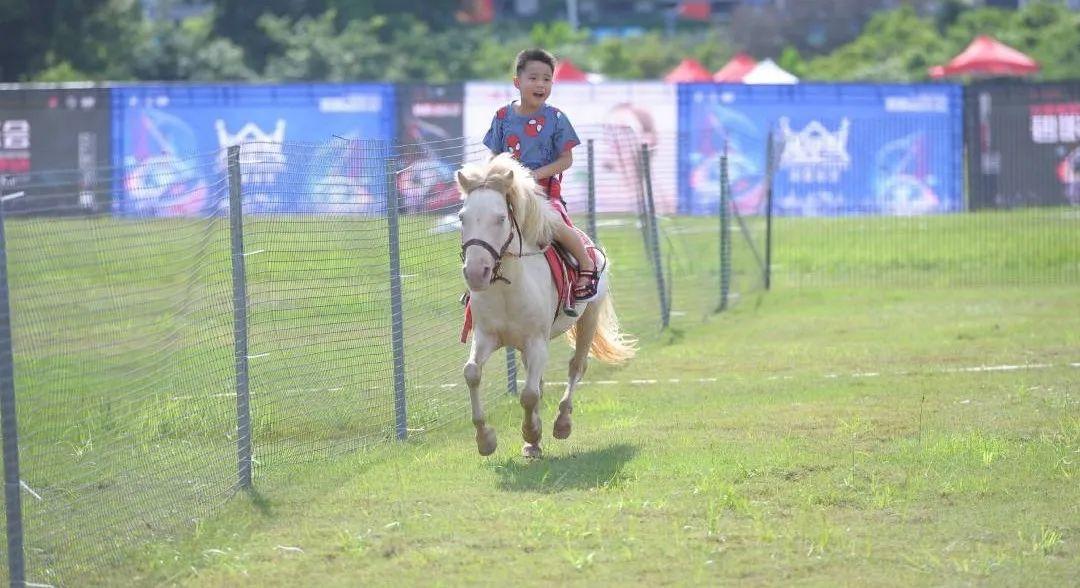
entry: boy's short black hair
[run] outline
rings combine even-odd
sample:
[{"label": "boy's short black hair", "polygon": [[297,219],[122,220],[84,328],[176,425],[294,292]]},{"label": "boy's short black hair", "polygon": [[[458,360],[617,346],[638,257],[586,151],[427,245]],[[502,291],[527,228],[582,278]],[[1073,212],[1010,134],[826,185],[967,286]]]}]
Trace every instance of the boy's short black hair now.
[{"label": "boy's short black hair", "polygon": [[554,73],[556,63],[556,59],[551,53],[543,49],[535,48],[523,50],[516,55],[515,64],[515,75],[519,75],[526,66],[529,61],[538,61],[549,65]]}]

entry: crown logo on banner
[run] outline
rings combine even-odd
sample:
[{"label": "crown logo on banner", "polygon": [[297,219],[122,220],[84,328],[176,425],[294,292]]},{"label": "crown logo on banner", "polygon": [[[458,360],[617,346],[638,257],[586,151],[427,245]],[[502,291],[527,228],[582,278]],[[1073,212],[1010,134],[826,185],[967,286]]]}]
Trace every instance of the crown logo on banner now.
[{"label": "crown logo on banner", "polygon": [[783,148],[780,166],[788,171],[791,181],[798,183],[834,183],[839,181],[841,174],[850,167],[851,159],[847,149],[850,121],[845,116],[836,132],[830,132],[821,121],[813,120],[800,131],[793,131],[788,117],[780,117],[779,124]]},{"label": "crown logo on banner", "polygon": [[234,145],[240,145],[241,178],[243,183],[269,184],[274,182],[279,174],[284,171],[285,157],[283,150],[283,142],[285,137],[286,123],[285,119],[278,119],[272,133],[265,132],[253,122],[248,122],[235,133],[229,134],[224,120],[216,119],[215,126],[220,150],[219,163],[224,170],[227,166],[227,148]]}]

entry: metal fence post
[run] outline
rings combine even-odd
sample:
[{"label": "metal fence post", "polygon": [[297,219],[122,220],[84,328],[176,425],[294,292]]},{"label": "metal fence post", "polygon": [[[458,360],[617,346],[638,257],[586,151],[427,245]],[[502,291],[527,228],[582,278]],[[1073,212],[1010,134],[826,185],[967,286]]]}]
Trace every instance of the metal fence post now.
[{"label": "metal fence post", "polygon": [[407,413],[406,396],[403,304],[401,282],[399,224],[399,202],[393,153],[388,148],[383,150],[386,158],[387,177],[386,182],[386,212],[388,227],[389,269],[391,307],[391,319],[394,383],[395,433],[398,440],[405,440],[407,436]]},{"label": "metal fence post", "polygon": [[730,226],[730,190],[728,172],[728,154],[726,140],[720,159],[720,185],[719,210],[720,232],[720,300],[718,312],[728,309],[731,278],[731,262],[732,248]]},{"label": "metal fence post", "polygon": [[234,347],[235,361],[237,422],[238,467],[239,486],[246,489],[252,487],[252,450],[250,414],[246,289],[246,278],[243,239],[243,201],[240,165],[239,161],[240,145],[229,146],[227,153],[228,170],[231,250],[233,286]]},{"label": "metal fence post", "polygon": [[512,347],[507,347],[506,350],[507,372],[507,393],[513,396],[517,396],[517,368],[515,352]]},{"label": "metal fence post", "polygon": [[773,218],[773,187],[776,168],[775,160],[774,132],[770,129],[767,137],[766,162],[767,181],[766,198],[766,237],[763,274],[765,290],[769,290],[771,285],[772,230]]},{"label": "metal fence post", "polygon": [[588,177],[587,222],[587,230],[589,236],[595,244],[599,243],[597,236],[596,217],[596,185],[595,170],[594,139],[587,139],[587,173]]},{"label": "metal fence post", "polygon": [[0,420],[2,424],[4,477],[5,483],[4,493],[5,497],[9,579],[11,587],[25,586],[25,568],[20,486],[19,450],[18,441],[16,403],[14,389],[13,351],[10,320],[9,289],[7,269],[8,259],[4,226],[3,200],[0,200]]},{"label": "metal fence post", "polygon": [[658,289],[661,311],[662,327],[666,329],[669,325],[670,313],[670,308],[662,265],[654,202],[649,151],[648,145],[643,143],[641,147],[641,153],[645,186],[645,208],[646,226],[642,228],[647,232],[647,245],[653,261],[654,273]]}]

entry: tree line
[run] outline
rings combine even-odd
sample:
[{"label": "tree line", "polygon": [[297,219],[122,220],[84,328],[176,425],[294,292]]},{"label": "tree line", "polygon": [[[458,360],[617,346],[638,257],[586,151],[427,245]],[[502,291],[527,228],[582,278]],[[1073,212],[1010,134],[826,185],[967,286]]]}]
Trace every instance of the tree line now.
[{"label": "tree line", "polygon": [[[511,57],[523,47],[540,46],[611,79],[658,80],[684,57],[694,57],[715,72],[738,50],[776,59],[780,65],[807,80],[912,81],[927,80],[927,67],[945,62],[981,33],[987,33],[1035,58],[1043,65],[1040,80],[1080,79],[1080,15],[1054,0],[1040,0],[1015,11],[972,7],[964,0],[940,0],[933,11],[919,10],[921,3],[915,0],[888,11],[871,10],[881,0],[829,0],[789,3],[785,13],[774,9],[737,10],[730,25],[650,31],[631,37],[598,37],[585,28],[574,30],[563,20],[525,25],[506,20],[486,25],[461,25],[453,18],[458,0],[263,0],[213,0],[201,11],[178,18],[151,18],[138,0],[0,0],[0,36],[5,42],[0,58],[0,81],[375,81],[436,83],[509,77]],[[190,6],[180,0],[158,0],[153,6],[164,11]],[[830,11],[846,18],[821,18]],[[862,25],[852,31],[853,18]]]}]

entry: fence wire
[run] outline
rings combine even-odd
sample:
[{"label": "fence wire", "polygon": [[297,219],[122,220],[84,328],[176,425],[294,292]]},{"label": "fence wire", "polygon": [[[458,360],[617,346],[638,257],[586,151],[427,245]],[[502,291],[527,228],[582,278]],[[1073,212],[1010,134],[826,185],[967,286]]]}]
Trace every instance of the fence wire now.
[{"label": "fence wire", "polygon": [[[238,153],[244,255],[233,256],[229,220],[229,170],[225,152],[185,158],[166,157],[126,168],[80,171],[71,185],[23,184],[27,196],[5,215],[24,508],[27,580],[49,584],[84,583],[106,564],[200,516],[238,489],[237,366],[233,312],[233,260],[242,260],[246,274],[247,383],[250,394],[250,442],[255,486],[287,470],[288,464],[317,459],[468,418],[468,396],[459,372],[468,348],[459,341],[463,315],[454,173],[461,163],[488,155],[485,147],[456,140],[409,145],[339,140],[323,144],[244,143]],[[718,261],[699,252],[719,252],[717,218],[679,220],[674,213],[674,159],[631,131],[599,127],[582,133],[615,158],[599,158],[593,169],[597,236],[612,258],[612,290],[626,330],[641,338],[657,337],[666,311],[675,325],[704,320],[717,305]],[[488,402],[504,401],[509,383],[506,363],[492,359],[485,372],[484,395]],[[568,177],[565,199],[581,226],[588,226],[588,184]],[[556,344],[549,382],[565,372],[569,349]],[[283,161],[304,161],[303,169],[285,168]],[[576,164],[588,180],[587,157]]]},{"label": "fence wire", "polygon": [[[489,157],[485,146],[459,139],[402,145],[343,139],[320,144],[244,143],[237,153],[243,256],[232,246],[229,168],[226,151],[185,158],[170,156],[135,166],[73,173],[70,183],[24,182],[24,196],[7,199],[4,216],[21,470],[27,580],[47,584],[91,584],[107,563],[186,526],[241,487],[244,441],[250,442],[255,487],[289,474],[289,466],[468,421],[470,400],[460,371],[468,349],[459,341],[463,320],[455,171],[465,162]],[[562,192],[577,226],[591,229],[611,260],[611,290],[623,330],[645,341],[708,322],[726,302],[728,307],[759,295],[766,288],[768,208],[731,203],[730,186],[741,178],[719,158],[701,182],[731,205],[700,216],[677,215],[680,183],[674,137],[655,136],[627,127],[585,126]],[[968,268],[973,283],[1016,280],[1077,281],[1078,216],[1074,209],[1040,209],[917,217],[806,218],[780,215],[774,227],[778,285],[929,284],[944,262],[951,276]],[[250,397],[250,437],[238,439],[238,380],[233,277],[237,260],[244,266],[247,385]],[[486,365],[483,396],[488,403],[514,401],[505,394],[515,377],[498,354]],[[555,342],[545,380],[564,381],[569,347]],[[782,150],[773,155],[782,170]]]},{"label": "fence wire", "polygon": [[[236,447],[227,223],[216,217],[154,218],[118,218],[74,198],[36,197],[55,188],[31,184],[23,188],[26,200],[4,216],[20,451],[27,580],[41,584],[78,583],[100,564],[205,512],[207,506],[224,500],[234,488]],[[92,193],[109,194],[114,170],[99,170],[96,183],[82,186]],[[223,174],[217,184],[199,187],[201,197],[219,198],[228,188]],[[136,199],[157,196],[157,186],[129,184],[129,194]],[[193,157],[180,162],[192,168],[216,169],[215,157]],[[169,174],[170,169],[148,169],[154,174]]]}]

